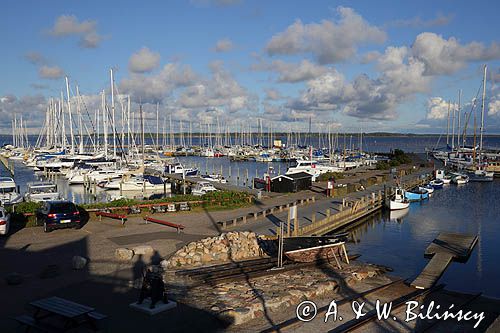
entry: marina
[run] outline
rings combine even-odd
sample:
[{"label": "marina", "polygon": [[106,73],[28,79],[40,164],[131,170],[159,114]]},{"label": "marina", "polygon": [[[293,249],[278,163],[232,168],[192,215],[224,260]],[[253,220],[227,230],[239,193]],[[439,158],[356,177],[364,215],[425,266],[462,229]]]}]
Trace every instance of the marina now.
[{"label": "marina", "polygon": [[0,14],[5,51],[0,54],[0,293],[2,300],[0,332],[124,332],[218,332],[238,332],[500,333],[500,204],[500,42],[498,38],[500,4],[489,1],[395,3],[389,0],[342,3],[320,0],[309,3],[277,1],[213,0],[126,2],[98,1],[45,3],[21,0],[5,4]]}]

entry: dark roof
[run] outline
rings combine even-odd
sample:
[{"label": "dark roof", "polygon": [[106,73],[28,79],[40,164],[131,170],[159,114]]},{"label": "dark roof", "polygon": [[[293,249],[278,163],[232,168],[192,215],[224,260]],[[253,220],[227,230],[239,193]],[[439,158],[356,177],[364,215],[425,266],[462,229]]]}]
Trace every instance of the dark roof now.
[{"label": "dark roof", "polygon": [[300,172],[298,173],[290,174],[286,175],[291,178],[297,179],[306,178],[312,178],[312,175],[306,172]]},{"label": "dark roof", "polygon": [[273,180],[277,179],[281,177],[293,180],[296,179],[312,178],[312,175],[306,172],[298,172],[300,173],[289,174],[279,175],[272,178],[271,180]]}]

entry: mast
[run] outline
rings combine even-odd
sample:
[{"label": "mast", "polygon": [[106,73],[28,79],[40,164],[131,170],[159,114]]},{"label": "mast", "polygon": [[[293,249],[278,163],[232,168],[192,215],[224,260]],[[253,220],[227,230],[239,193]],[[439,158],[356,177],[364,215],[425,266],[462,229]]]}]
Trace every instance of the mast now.
[{"label": "mast", "polygon": [[74,154],[74,140],[73,129],[72,116],[70,99],[69,90],[69,85],[68,78],[66,75],[65,79],[66,85],[67,98],[68,108],[69,121],[70,137],[71,148],[70,151],[71,154]]},{"label": "mast", "polygon": [[113,155],[116,159],[116,141],[115,114],[114,92],[114,83],[113,70],[111,67],[110,71],[111,91],[111,109],[112,115],[111,113],[112,118],[113,138]]},{"label": "mast", "polygon": [[459,89],[458,104],[458,125],[457,136],[457,140],[458,150],[460,147],[460,140],[461,122],[461,99],[462,91],[463,90]]},{"label": "mast", "polygon": [[156,109],[156,146],[158,149],[159,145],[159,102],[157,102]]},{"label": "mast", "polygon": [[450,104],[448,103],[447,120],[447,134],[446,139],[447,149],[449,146],[449,132],[450,116]]},{"label": "mast", "polygon": [[487,67],[488,66],[484,65],[483,88],[482,98],[481,115],[481,121],[480,134],[479,159],[481,160],[482,151],[483,147],[483,141],[484,121],[484,115],[486,87],[486,81]]},{"label": "mast", "polygon": [[[455,108],[452,108],[452,151],[454,150],[455,146],[455,126],[456,112]],[[451,106],[451,101],[449,101],[449,105]]]},{"label": "mast", "polygon": [[102,101],[101,99],[102,107],[102,113],[103,125],[104,145],[104,150],[105,156],[107,159],[108,155],[108,121],[106,109],[105,92],[103,89],[102,94]]},{"label": "mast", "polygon": [[140,105],[141,128],[142,154],[142,166],[144,167],[145,150],[144,143],[144,122],[143,115],[142,102]]},{"label": "mast", "polygon": [[79,93],[79,88],[77,84],[76,88],[77,98],[77,111],[79,119],[79,134],[80,138],[79,147],[79,154],[83,154],[84,147],[83,140],[83,127],[82,123],[81,106],[81,97]]}]

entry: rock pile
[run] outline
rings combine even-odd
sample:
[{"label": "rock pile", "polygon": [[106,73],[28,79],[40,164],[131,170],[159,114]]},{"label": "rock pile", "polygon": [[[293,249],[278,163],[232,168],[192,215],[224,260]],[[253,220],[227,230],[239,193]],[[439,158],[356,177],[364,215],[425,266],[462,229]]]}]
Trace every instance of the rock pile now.
[{"label": "rock pile", "polygon": [[258,238],[254,232],[245,231],[243,232],[228,232],[215,237],[206,238],[199,241],[189,243],[172,255],[169,259],[162,262],[162,266],[166,269],[177,269],[186,266],[190,266],[194,267],[217,262],[237,261],[251,258],[266,257],[271,250],[272,246],[269,241]]}]

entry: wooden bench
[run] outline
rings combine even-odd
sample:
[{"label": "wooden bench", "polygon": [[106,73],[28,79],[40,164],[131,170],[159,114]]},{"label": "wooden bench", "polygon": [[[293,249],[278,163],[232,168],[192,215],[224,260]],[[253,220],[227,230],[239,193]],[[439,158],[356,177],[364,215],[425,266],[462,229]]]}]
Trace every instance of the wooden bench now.
[{"label": "wooden bench", "polygon": [[186,227],[180,224],[177,224],[170,222],[158,219],[152,218],[147,216],[143,218],[145,221],[159,224],[171,227],[176,228],[178,233]]},{"label": "wooden bench", "polygon": [[101,211],[95,213],[99,218],[100,222],[102,219],[102,217],[106,217],[114,219],[118,219],[121,220],[121,224],[124,225],[124,224],[127,219],[127,215],[110,213]]},{"label": "wooden bench", "polygon": [[59,331],[55,327],[36,321],[35,318],[30,315],[24,314],[14,318],[17,322],[25,326],[26,326],[26,332],[27,332],[31,329],[29,328],[34,328],[40,331],[45,332],[54,332]]}]

